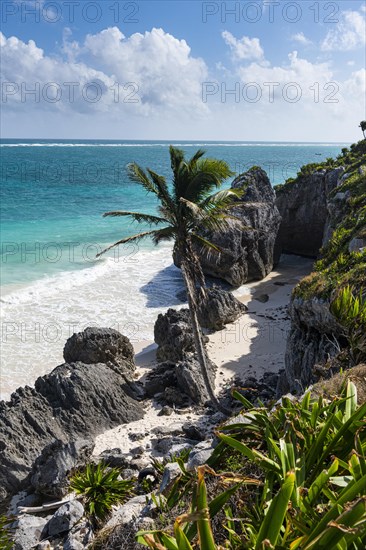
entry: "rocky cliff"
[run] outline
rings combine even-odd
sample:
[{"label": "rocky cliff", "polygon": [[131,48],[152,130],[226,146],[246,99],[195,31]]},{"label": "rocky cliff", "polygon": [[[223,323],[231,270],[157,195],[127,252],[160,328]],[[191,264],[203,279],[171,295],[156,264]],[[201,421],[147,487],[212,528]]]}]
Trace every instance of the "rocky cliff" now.
[{"label": "rocky cliff", "polygon": [[309,166],[303,168],[298,178],[277,189],[277,202],[282,218],[277,245],[278,249],[293,253],[321,257],[314,266],[315,270],[295,288],[290,305],[291,329],[288,337],[285,363],[286,367],[278,388],[279,395],[286,391],[300,392],[321,376],[327,377],[337,369],[353,366],[354,360],[350,353],[350,339],[346,329],[331,312],[331,304],[341,290],[349,286],[354,296],[360,296],[361,306],[366,294],[366,141],[364,140],[346,150],[333,162],[333,166]]},{"label": "rocky cliff", "polygon": [[[281,219],[275,203],[275,194],[267,175],[261,168],[254,167],[247,172],[238,176],[233,182],[231,187],[237,189],[243,189],[244,193],[236,207],[229,212],[239,220],[228,219],[226,231],[216,232],[201,232],[205,237],[219,247],[221,251],[220,255],[206,255],[197,249],[204,273],[224,280],[236,287],[241,285],[250,280],[259,280],[263,278],[272,270],[274,262],[274,246]],[[175,254],[174,261],[179,267],[179,258]]]}]

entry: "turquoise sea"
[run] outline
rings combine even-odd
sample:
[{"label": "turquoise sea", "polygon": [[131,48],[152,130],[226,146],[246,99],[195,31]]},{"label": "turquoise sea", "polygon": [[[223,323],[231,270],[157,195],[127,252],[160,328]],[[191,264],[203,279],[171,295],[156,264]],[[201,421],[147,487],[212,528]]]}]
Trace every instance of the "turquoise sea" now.
[{"label": "turquoise sea", "polygon": [[[135,232],[137,228],[125,219],[102,218],[103,212],[116,209],[154,212],[157,203],[141,188],[127,180],[126,165],[132,160],[170,178],[169,142],[23,140],[0,140],[1,176],[1,289],[2,293],[0,389],[0,397],[5,397],[20,384],[29,383],[61,362],[63,344],[69,335],[88,326],[113,326],[128,335],[134,342],[151,340],[153,323],[158,313],[179,303],[175,296],[181,285],[180,272],[171,265],[171,247],[167,244],[155,250],[149,242],[124,247],[96,261],[95,256],[106,245]],[[274,186],[295,175],[303,164],[321,161],[337,155],[346,144],[230,142],[174,142],[191,156],[197,148],[206,149],[207,155],[226,160],[234,172],[239,173],[259,164],[266,170]]]}]

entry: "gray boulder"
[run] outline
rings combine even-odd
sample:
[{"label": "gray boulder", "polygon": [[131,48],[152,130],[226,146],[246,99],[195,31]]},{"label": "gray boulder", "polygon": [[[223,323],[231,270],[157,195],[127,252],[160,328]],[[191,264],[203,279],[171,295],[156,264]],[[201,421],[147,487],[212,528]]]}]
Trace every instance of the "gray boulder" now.
[{"label": "gray boulder", "polygon": [[188,309],[185,308],[178,311],[170,308],[165,314],[159,314],[154,327],[154,339],[158,347],[156,355],[159,362],[169,361],[174,362],[182,360],[186,352],[194,352],[194,340],[191,325],[190,314]]},{"label": "gray boulder", "polygon": [[44,448],[41,454],[36,460],[33,466],[30,476],[30,484],[32,489],[37,493],[51,498],[58,499],[66,495],[68,491],[68,476],[71,470],[76,468],[88,462],[92,454],[94,443],[89,440],[83,440],[79,439],[74,442],[66,443],[66,444],[59,440],[53,442]]},{"label": "gray boulder", "polygon": [[134,356],[134,350],[128,338],[123,335],[114,329],[98,328],[89,327],[82,332],[73,334],[67,341],[64,347],[64,358],[66,363],[81,362],[87,364],[106,363],[111,362],[115,365],[120,365],[123,373],[132,375],[135,369]]},{"label": "gray boulder", "polygon": [[[204,273],[225,280],[233,286],[237,287],[250,280],[259,280],[263,278],[272,270],[274,263],[274,246],[281,219],[279,212],[275,203],[275,193],[265,171],[260,168],[254,168],[234,179],[232,188],[245,190],[244,195],[237,202],[238,206],[230,210],[230,214],[234,215],[239,220],[227,219],[227,228],[221,231],[210,232],[203,229],[199,230],[203,236],[217,245],[221,250],[220,255],[208,255],[197,249]],[[176,252],[174,258],[175,264],[179,266],[180,260]]]},{"label": "gray boulder", "polygon": [[187,466],[187,470],[191,471],[207,462],[211,456],[214,450],[213,442],[212,440],[208,440],[200,443],[195,446],[192,450],[188,458]]},{"label": "gray boulder", "polygon": [[[128,355],[123,372],[121,357],[118,368],[112,363],[87,364],[80,362],[60,365],[49,374],[37,379],[34,388],[27,387],[19,389],[13,393],[9,402],[0,402],[0,498],[5,498],[7,494],[17,491],[26,480],[32,469],[34,462],[42,453],[45,448],[56,440],[61,441],[66,445],[79,439],[92,438],[106,430],[119,424],[141,419],[144,413],[142,406],[134,398],[133,383],[130,379],[130,355]],[[38,471],[38,478],[42,478],[42,473]]]},{"label": "gray boulder", "polygon": [[75,524],[83,517],[84,513],[84,508],[82,504],[77,500],[73,500],[64,504],[57,510],[47,524],[48,536],[55,537],[66,532],[70,531]]},{"label": "gray boulder", "polygon": [[[197,404],[204,404],[209,398],[202,377],[199,364],[196,356],[192,353],[184,353],[181,360],[173,363],[168,361],[160,364],[148,374],[145,384],[145,390],[147,395],[151,397],[156,396],[170,405],[181,406],[188,405],[190,400]],[[211,361],[207,360],[212,384],[214,387],[216,366]]]},{"label": "gray boulder", "polygon": [[314,375],[314,365],[324,363],[339,352],[338,342],[343,330],[338,324],[329,309],[329,302],[318,298],[304,299],[298,297],[293,299],[290,306],[291,328],[287,341],[285,359],[285,375],[280,377],[277,394],[280,395],[287,391],[300,394],[304,392],[307,387],[317,379]]},{"label": "gray boulder", "polygon": [[198,318],[201,326],[213,330],[222,330],[226,324],[231,323],[235,321],[249,309],[243,304],[230,292],[228,292],[219,288],[209,288],[207,291],[207,298],[199,303]]},{"label": "gray boulder", "polygon": [[94,537],[93,529],[90,521],[86,518],[83,518],[73,526],[68,535],[63,545],[63,550],[82,550],[88,547],[92,542]]},{"label": "gray boulder", "polygon": [[18,519],[13,526],[15,530],[14,539],[14,550],[30,550],[36,546],[41,540],[47,536],[47,519],[37,516],[22,514]]}]

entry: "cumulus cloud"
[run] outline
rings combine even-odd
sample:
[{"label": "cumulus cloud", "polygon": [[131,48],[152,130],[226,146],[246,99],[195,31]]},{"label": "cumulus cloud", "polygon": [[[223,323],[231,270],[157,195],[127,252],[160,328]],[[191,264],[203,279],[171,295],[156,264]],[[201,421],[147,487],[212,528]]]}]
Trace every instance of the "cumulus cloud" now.
[{"label": "cumulus cloud", "polygon": [[[71,31],[66,28],[60,57],[49,56],[31,40],[27,43],[15,37],[7,38],[0,33],[0,44],[2,52],[2,81],[30,88],[38,83],[42,90],[48,85],[48,94],[52,93],[48,83],[54,83],[62,88],[62,97],[59,102],[45,101],[41,93],[39,104],[55,109],[92,110],[111,110],[115,112],[128,110],[145,115],[161,108],[175,110],[204,111],[207,107],[201,103],[201,83],[207,78],[207,68],[203,60],[192,57],[190,48],[185,40],[179,40],[162,29],[154,29],[143,34],[136,33],[127,38],[117,27],[112,27],[93,35],[88,35],[82,44],[71,40]],[[31,99],[23,102],[20,92],[6,95],[8,107],[13,102],[24,104],[29,110]],[[74,83],[73,92],[79,100],[69,101],[70,86],[66,83]],[[88,97],[93,98],[93,94],[100,96],[97,102],[88,101]],[[79,92],[90,88],[87,98]]]},{"label": "cumulus cloud", "polygon": [[366,15],[364,9],[362,14],[360,11],[345,11],[341,13],[340,20],[334,29],[329,30],[325,38],[321,44],[321,49],[324,51],[348,51],[363,47],[366,45]]},{"label": "cumulus cloud", "polygon": [[251,38],[244,36],[240,39],[235,38],[229,31],[222,31],[222,37],[231,50],[235,59],[240,60],[260,60],[264,58],[264,52],[261,46],[259,38]]},{"label": "cumulus cloud", "polygon": [[294,34],[291,36],[291,40],[292,40],[299,43],[300,44],[307,46],[307,45],[311,45],[313,42],[305,36],[303,32],[301,30],[301,32]]}]

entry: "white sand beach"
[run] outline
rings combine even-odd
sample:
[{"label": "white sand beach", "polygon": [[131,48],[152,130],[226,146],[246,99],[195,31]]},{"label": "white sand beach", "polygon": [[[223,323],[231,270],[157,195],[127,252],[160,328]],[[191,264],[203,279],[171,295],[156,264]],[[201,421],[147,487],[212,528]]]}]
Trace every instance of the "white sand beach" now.
[{"label": "white sand beach", "polygon": [[[312,260],[295,256],[283,255],[278,266],[262,281],[248,283],[249,293],[238,297],[248,308],[248,312],[242,316],[234,323],[228,325],[222,330],[209,335],[208,352],[210,358],[218,367],[216,379],[216,392],[219,393],[224,387],[233,385],[233,378],[238,377],[243,381],[250,376],[260,379],[265,372],[277,372],[284,367],[284,359],[286,344],[286,337],[289,326],[287,311],[292,289],[303,277],[310,273],[313,265]],[[100,435],[96,440],[94,454],[99,455],[102,451],[117,448],[121,449],[123,453],[129,453],[131,449],[139,445],[143,446],[148,444],[151,438],[151,431],[159,426],[168,434],[172,434],[188,421],[198,423],[208,427],[211,419],[190,409],[176,410],[169,416],[157,416],[161,409],[160,405],[149,402],[144,418],[138,421],[119,426]],[[136,353],[136,378],[140,378],[156,365],[155,356],[156,345],[152,342],[144,341],[134,346]],[[140,436],[136,444],[136,434]]]}]

